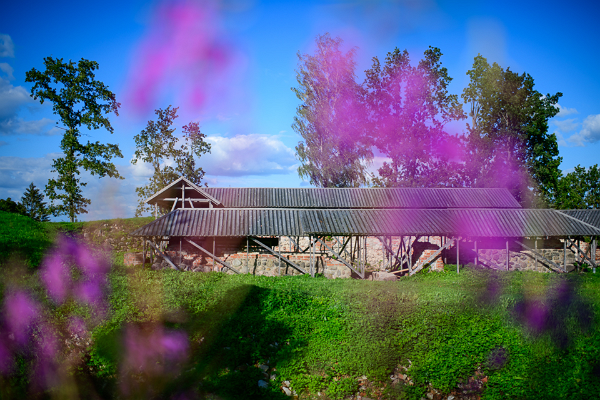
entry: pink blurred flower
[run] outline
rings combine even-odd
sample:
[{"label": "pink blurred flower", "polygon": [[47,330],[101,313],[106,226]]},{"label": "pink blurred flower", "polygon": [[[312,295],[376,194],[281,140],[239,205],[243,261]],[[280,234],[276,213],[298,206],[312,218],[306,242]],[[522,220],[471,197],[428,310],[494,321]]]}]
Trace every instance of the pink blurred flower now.
[{"label": "pink blurred flower", "polygon": [[70,272],[61,253],[57,251],[55,251],[48,256],[44,261],[41,270],[42,281],[50,296],[55,302],[60,303],[64,302],[68,294],[70,282]]},{"label": "pink blurred flower", "polygon": [[4,306],[4,313],[5,321],[10,331],[14,336],[15,341],[20,345],[24,345],[27,341],[31,327],[39,316],[39,305],[26,293],[20,290],[8,294],[5,299]]}]

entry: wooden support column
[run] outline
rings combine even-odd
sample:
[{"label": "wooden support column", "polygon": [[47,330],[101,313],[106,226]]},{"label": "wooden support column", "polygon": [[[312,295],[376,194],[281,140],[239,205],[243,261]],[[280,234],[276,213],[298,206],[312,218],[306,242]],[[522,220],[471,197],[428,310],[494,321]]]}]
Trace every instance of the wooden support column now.
[{"label": "wooden support column", "polygon": [[155,208],[154,206],[155,210],[155,211],[154,215],[156,220],[157,218],[158,210],[158,206],[156,202],[155,204]]},{"label": "wooden support column", "polygon": [[[281,276],[281,257],[279,257],[278,270],[278,276]],[[281,241],[281,237],[279,237],[278,242],[278,249],[281,254],[281,250],[282,250],[280,246]]]},{"label": "wooden support column", "polygon": [[533,267],[537,268],[538,263],[538,259],[537,255],[538,251],[538,241],[536,236],[535,241],[535,266]]},{"label": "wooden support column", "polygon": [[477,267],[478,263],[478,253],[477,240],[474,241],[475,255],[475,264]]},{"label": "wooden support column", "polygon": [[[591,249],[590,256],[591,256],[590,258],[596,262],[596,238],[597,237],[593,236],[590,245]],[[596,273],[596,267],[594,264],[593,269],[593,273]]]},{"label": "wooden support column", "polygon": [[247,243],[246,260],[246,267],[248,272],[250,272],[249,263],[249,238],[247,235]]},{"label": "wooden support column", "polygon": [[183,263],[182,260],[183,262],[182,255],[182,240],[180,236],[179,256],[179,263],[180,267]]},{"label": "wooden support column", "polygon": [[508,272],[509,268],[509,260],[510,256],[509,251],[509,242],[507,238],[506,243],[506,269]]},{"label": "wooden support column", "polygon": [[143,268],[145,268],[146,256],[146,237],[143,237],[143,255],[142,264]]},{"label": "wooden support column", "polygon": [[460,237],[457,237],[456,241],[457,247],[457,275],[459,272],[459,267],[460,247]]},{"label": "wooden support column", "polygon": [[563,242],[563,268],[564,272],[567,272],[566,261],[567,242],[567,238],[565,238]]}]

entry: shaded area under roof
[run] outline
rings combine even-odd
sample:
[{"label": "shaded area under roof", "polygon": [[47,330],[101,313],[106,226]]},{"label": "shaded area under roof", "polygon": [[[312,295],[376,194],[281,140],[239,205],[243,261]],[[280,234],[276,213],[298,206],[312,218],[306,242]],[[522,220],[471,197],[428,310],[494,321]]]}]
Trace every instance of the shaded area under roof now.
[{"label": "shaded area under roof", "polygon": [[430,209],[453,208],[522,208],[507,189],[500,188],[351,188],[200,188],[205,193],[220,201],[227,208],[309,208],[326,209],[389,208]]},{"label": "shaded area under roof", "polygon": [[194,236],[207,237],[282,236],[307,236],[311,234],[330,235],[401,236],[410,235],[487,237],[584,236],[600,235],[600,229],[592,226],[555,210],[547,209],[493,209],[459,210],[438,209],[400,210],[369,210],[283,209],[178,209],[133,232],[132,236]]}]

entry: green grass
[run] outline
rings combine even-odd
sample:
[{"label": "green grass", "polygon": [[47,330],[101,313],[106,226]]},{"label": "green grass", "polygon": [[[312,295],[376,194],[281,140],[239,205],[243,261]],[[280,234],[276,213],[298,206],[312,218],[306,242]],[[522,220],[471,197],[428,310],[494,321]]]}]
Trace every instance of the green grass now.
[{"label": "green grass", "polygon": [[[432,387],[445,395],[469,388],[475,378],[486,383],[472,391],[483,399],[595,399],[600,391],[600,332],[597,315],[600,308],[600,274],[571,274],[567,276],[529,272],[498,272],[464,269],[458,275],[450,265],[444,273],[425,272],[393,282],[381,282],[299,277],[273,277],[145,270],[125,266],[115,260],[109,279],[108,312],[99,316],[72,302],[55,305],[36,282],[35,270],[19,284],[28,286],[44,306],[46,318],[63,328],[73,315],[83,316],[91,330],[91,343],[84,347],[70,371],[68,382],[76,385],[80,397],[113,398],[168,398],[172,397],[238,399],[286,399],[280,388],[286,380],[301,398],[340,399],[359,393],[371,398],[394,399],[422,399]],[[161,376],[128,373],[123,366],[130,350],[123,341],[133,326],[140,332],[185,332],[190,341],[186,359],[177,365],[156,361],[165,370]],[[28,263],[36,264],[58,230],[76,232],[79,225],[40,224],[23,217],[2,215],[2,240],[24,256]],[[8,398],[27,393],[32,361],[23,355],[11,375],[0,377],[0,389],[12,388]],[[392,385],[390,374],[400,371],[411,377],[405,381]],[[267,365],[274,380],[265,377],[258,366]],[[100,221],[93,229],[104,229],[114,221]],[[267,382],[267,388],[258,387],[259,379]],[[5,263],[3,268],[12,268],[15,263]]]},{"label": "green grass", "polygon": [[[358,379],[365,375],[372,384],[362,393],[373,398],[421,399],[430,385],[447,395],[479,371],[489,380],[481,391],[483,399],[593,398],[599,391],[598,360],[600,356],[600,337],[595,316],[598,309],[598,278],[592,275],[574,276],[567,279],[573,289],[567,302],[548,316],[556,325],[547,330],[535,331],[522,321],[516,311],[520,303],[537,301],[556,306],[555,290],[565,279],[555,275],[517,272],[490,274],[480,271],[424,274],[395,282],[313,279],[305,276],[276,278],[175,272],[123,271],[112,274],[112,317],[94,332],[98,341],[105,337],[114,338],[114,332],[127,323],[154,321],[186,331],[194,343],[202,342],[190,352],[189,370],[177,379],[177,388],[187,385],[201,394],[214,394],[222,398],[280,398],[280,383],[287,380],[301,397],[340,398],[357,393],[359,389]],[[389,375],[399,365],[406,366],[415,384],[391,386]],[[256,383],[262,376],[258,364],[266,364],[275,369],[276,379],[265,389],[259,389]],[[99,358],[114,363],[104,368],[117,371],[118,358],[100,354]],[[564,343],[561,331],[569,339]]]}]

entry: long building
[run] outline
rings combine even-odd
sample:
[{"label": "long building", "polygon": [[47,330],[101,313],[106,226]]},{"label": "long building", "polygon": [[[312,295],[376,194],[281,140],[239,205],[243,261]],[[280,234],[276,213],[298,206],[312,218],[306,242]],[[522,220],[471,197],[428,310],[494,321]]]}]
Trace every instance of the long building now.
[{"label": "long building", "polygon": [[[251,273],[267,275],[322,274],[328,277],[368,277],[383,270],[397,274],[413,274],[426,267],[439,270],[445,264],[475,264],[484,268],[550,271],[561,273],[574,269],[580,262],[596,267],[596,238],[600,233],[600,210],[583,210],[523,209],[506,189],[494,188],[233,188],[201,188],[182,177],[145,201],[155,208],[155,220],[131,234],[143,238],[145,244],[171,268],[200,271],[225,269],[231,273]],[[591,243],[582,242],[582,237],[592,237]]]}]

